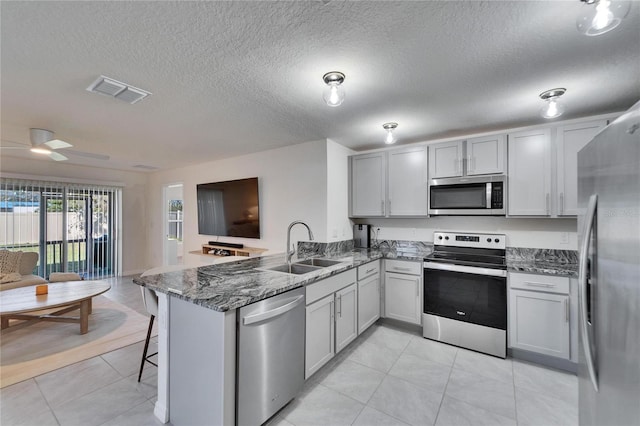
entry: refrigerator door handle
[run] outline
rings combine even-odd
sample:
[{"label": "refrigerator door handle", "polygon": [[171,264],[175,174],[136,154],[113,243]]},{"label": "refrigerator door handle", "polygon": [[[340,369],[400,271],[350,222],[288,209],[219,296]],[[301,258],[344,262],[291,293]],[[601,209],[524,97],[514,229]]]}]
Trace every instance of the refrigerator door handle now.
[{"label": "refrigerator door handle", "polygon": [[591,335],[588,329],[587,320],[587,272],[588,267],[587,263],[589,246],[594,223],[597,205],[597,194],[592,194],[589,200],[585,217],[584,227],[582,232],[583,238],[580,254],[579,267],[579,296],[581,319],[580,324],[582,336],[583,350],[585,355],[589,376],[596,392],[599,390],[598,381],[594,363],[594,356],[591,349]]}]

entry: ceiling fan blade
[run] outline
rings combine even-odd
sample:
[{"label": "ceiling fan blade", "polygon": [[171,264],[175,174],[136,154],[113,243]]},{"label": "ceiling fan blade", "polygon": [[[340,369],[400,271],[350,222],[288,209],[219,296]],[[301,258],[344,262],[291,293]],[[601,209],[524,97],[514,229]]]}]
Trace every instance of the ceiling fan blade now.
[{"label": "ceiling fan blade", "polygon": [[68,148],[73,146],[73,145],[64,141],[56,139],[52,140],[51,140],[44,143],[46,145],[50,148],[55,150],[57,149]]},{"label": "ceiling fan blade", "polygon": [[74,156],[78,156],[87,158],[91,158],[101,160],[109,160],[110,158],[108,155],[91,153],[87,152],[72,150],[65,150],[65,154],[70,154]]},{"label": "ceiling fan blade", "polygon": [[51,152],[48,156],[55,161],[63,161],[68,160],[68,157],[56,152]]},{"label": "ceiling fan blade", "polygon": [[15,149],[24,150],[28,149],[28,147],[20,146],[0,146],[0,149],[6,150],[11,149]]}]

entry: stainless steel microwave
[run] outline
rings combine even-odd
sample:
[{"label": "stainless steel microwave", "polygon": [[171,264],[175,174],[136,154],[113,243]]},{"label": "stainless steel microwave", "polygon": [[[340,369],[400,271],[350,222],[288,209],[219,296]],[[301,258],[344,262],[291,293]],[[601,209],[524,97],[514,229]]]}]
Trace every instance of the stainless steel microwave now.
[{"label": "stainless steel microwave", "polygon": [[506,214],[506,177],[502,175],[490,175],[486,176],[433,179],[429,181],[429,206],[428,211],[429,215],[493,215],[497,216]]}]

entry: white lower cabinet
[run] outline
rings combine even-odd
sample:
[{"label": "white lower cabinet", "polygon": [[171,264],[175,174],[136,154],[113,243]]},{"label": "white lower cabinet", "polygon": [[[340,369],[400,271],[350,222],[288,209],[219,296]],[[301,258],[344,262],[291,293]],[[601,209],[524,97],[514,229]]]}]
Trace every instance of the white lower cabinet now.
[{"label": "white lower cabinet", "polygon": [[355,283],[335,293],[335,339],[336,353],[339,352],[356,338],[358,334],[357,313],[357,286]]},{"label": "white lower cabinet", "polygon": [[[414,262],[394,260],[387,260],[385,263],[385,292],[384,303],[385,317],[419,325],[421,324],[422,312],[422,267],[420,263]],[[402,271],[400,272],[389,272],[391,271]]]},{"label": "white lower cabinet", "polygon": [[570,332],[571,306],[569,292],[569,278],[531,274],[509,273],[509,346],[515,348],[566,359],[571,359],[570,344],[571,339]]},{"label": "white lower cabinet", "polygon": [[352,341],[358,336],[357,315],[357,307],[358,299],[356,277],[356,273],[354,269],[311,284],[306,289],[306,324],[305,347],[305,379],[310,377]]},{"label": "white lower cabinet", "polygon": [[334,300],[333,294],[306,307],[306,326],[305,349],[305,378],[307,378],[320,368],[333,357],[335,353],[334,324],[334,312],[333,308]]},{"label": "white lower cabinet", "polygon": [[380,317],[380,260],[366,264],[358,268],[358,334],[360,334],[377,321]]}]

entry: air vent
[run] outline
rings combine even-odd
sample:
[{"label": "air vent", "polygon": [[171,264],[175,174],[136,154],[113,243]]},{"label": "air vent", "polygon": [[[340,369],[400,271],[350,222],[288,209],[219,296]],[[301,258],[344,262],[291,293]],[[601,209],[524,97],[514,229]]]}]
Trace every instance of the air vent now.
[{"label": "air vent", "polygon": [[97,80],[92,83],[86,90],[90,92],[101,94],[121,100],[128,103],[133,104],[152,94],[150,92],[140,89],[119,81],[101,75]]},{"label": "air vent", "polygon": [[159,167],[144,165],[136,165],[132,167],[146,170],[157,170],[158,168]]}]

